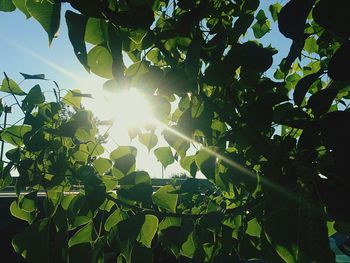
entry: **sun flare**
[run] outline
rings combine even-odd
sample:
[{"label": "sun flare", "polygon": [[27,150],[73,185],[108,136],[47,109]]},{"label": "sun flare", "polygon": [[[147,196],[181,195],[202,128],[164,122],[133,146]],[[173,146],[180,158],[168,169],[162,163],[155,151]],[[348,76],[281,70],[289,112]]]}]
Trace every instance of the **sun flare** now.
[{"label": "sun flare", "polygon": [[145,125],[153,122],[153,118],[150,105],[145,96],[140,93],[137,89],[129,89],[129,90],[116,94],[112,94],[109,100],[110,105],[108,105],[109,110],[111,110],[112,118],[116,126],[117,127],[125,129],[134,128],[140,128]]}]

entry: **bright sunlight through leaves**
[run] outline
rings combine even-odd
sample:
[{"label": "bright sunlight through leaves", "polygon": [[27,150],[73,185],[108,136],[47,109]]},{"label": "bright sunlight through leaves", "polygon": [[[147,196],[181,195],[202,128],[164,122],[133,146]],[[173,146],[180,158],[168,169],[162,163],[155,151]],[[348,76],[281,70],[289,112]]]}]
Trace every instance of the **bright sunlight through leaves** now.
[{"label": "bright sunlight through leaves", "polygon": [[[112,117],[114,121],[117,128],[125,129],[126,130],[130,128],[140,128],[147,124],[152,123],[153,119],[149,103],[143,95],[135,89],[130,89],[120,93],[113,94],[108,100],[109,105],[107,105],[108,109],[112,111]],[[106,107],[102,105],[100,106]]]}]

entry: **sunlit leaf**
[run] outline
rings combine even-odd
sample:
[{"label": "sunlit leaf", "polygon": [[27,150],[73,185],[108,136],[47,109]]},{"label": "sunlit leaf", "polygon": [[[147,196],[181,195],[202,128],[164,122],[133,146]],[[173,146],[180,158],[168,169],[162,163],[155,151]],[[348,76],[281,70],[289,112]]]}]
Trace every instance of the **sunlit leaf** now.
[{"label": "sunlit leaf", "polygon": [[152,215],[145,215],[145,220],[142,226],[139,234],[137,238],[138,241],[144,245],[149,248],[151,248],[152,242],[153,239],[157,231],[158,227],[158,219],[156,216]]},{"label": "sunlit leaf", "polygon": [[2,82],[2,87],[1,85],[0,91],[2,91],[7,93],[11,93],[17,95],[24,95],[26,94],[19,86],[15,81],[9,78],[4,78]]},{"label": "sunlit leaf", "polygon": [[94,226],[92,222],[90,222],[77,231],[69,240],[68,243],[69,247],[71,247],[75,245],[83,243],[87,243],[93,241],[95,237],[95,233]]},{"label": "sunlit leaf", "polygon": [[13,201],[10,206],[10,211],[13,216],[22,220],[24,220],[28,222],[28,223],[32,223],[35,217],[33,213],[31,211],[27,211],[19,207],[17,202],[15,201]]},{"label": "sunlit leaf", "polygon": [[76,96],[73,95],[76,93],[81,93],[80,90],[74,90],[72,91],[68,91],[66,95],[63,97],[63,101],[67,104],[75,108],[80,108],[81,104],[82,97]]},{"label": "sunlit leaf", "polygon": [[103,174],[107,171],[112,167],[112,163],[109,159],[101,157],[93,161],[93,165],[96,170],[99,174]]},{"label": "sunlit leaf", "polygon": [[85,41],[91,44],[96,45],[103,44],[101,43],[106,42],[107,38],[107,25],[106,21],[102,19],[98,19],[93,17],[89,17],[86,25],[85,34]]},{"label": "sunlit leaf", "polygon": [[157,159],[163,166],[165,168],[169,165],[173,163],[174,161],[174,157],[172,152],[170,148],[171,147],[161,147],[154,150],[154,153]]},{"label": "sunlit leaf", "polygon": [[11,144],[15,146],[19,146],[23,145],[23,138],[25,134],[31,131],[31,126],[23,125],[18,125],[20,126],[13,125],[15,126],[12,126],[3,130],[0,136],[1,136],[2,140]]},{"label": "sunlit leaf", "polygon": [[142,144],[146,146],[149,151],[157,145],[158,141],[158,140],[157,136],[153,133],[151,132],[152,133],[147,133],[139,134],[139,140]]},{"label": "sunlit leaf", "polygon": [[252,27],[254,35],[258,39],[263,37],[264,35],[270,31],[270,23],[265,14],[263,10],[260,10],[257,15],[256,17],[257,21]]},{"label": "sunlit leaf", "polygon": [[175,189],[174,187],[170,185],[160,187],[153,195],[152,198],[154,203],[160,207],[164,208],[170,211],[175,213],[176,212],[176,208],[178,197],[178,195],[173,193],[172,193]]},{"label": "sunlit leaf", "polygon": [[281,4],[277,2],[277,3],[274,4],[269,6],[269,10],[274,21],[277,21],[279,12],[281,11],[282,7],[282,5]]},{"label": "sunlit leaf", "polygon": [[120,209],[116,209],[106,220],[104,227],[106,231],[110,231],[111,228],[116,225],[123,220],[128,219],[127,214]]},{"label": "sunlit leaf", "polygon": [[131,186],[143,183],[149,184],[152,182],[148,173],[144,171],[136,171],[127,175],[120,180],[119,179],[119,184],[125,186]]},{"label": "sunlit leaf", "polygon": [[89,63],[87,63],[91,71],[97,75],[101,77],[109,79],[113,77],[112,72],[112,66],[113,60],[111,54],[107,48],[102,46],[96,46],[90,50],[88,54],[87,61]]},{"label": "sunlit leaf", "polygon": [[216,158],[216,157],[209,152],[205,150],[201,150],[196,154],[195,159],[195,161],[197,165],[203,174],[209,179],[214,177]]}]

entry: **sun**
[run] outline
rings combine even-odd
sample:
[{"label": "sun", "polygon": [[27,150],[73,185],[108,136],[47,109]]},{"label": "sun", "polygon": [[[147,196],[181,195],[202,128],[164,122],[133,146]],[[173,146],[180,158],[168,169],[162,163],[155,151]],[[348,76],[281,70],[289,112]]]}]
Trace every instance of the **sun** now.
[{"label": "sun", "polygon": [[126,91],[121,92],[116,94],[113,94],[110,101],[111,105],[110,109],[113,110],[112,117],[116,126],[121,127],[126,129],[133,128],[140,128],[148,124],[153,122],[153,117],[151,112],[151,108],[149,102],[143,94],[136,89],[131,88]]},{"label": "sun", "polygon": [[148,124],[153,124],[154,120],[152,112],[150,103],[142,92],[134,88],[130,88],[124,91],[115,93],[109,92],[105,92],[102,98],[97,99],[93,105],[88,108],[92,109],[95,112],[103,112],[97,115],[103,115],[104,120],[105,118],[113,120],[113,126],[119,130],[123,130],[126,131],[132,128],[141,128]]}]

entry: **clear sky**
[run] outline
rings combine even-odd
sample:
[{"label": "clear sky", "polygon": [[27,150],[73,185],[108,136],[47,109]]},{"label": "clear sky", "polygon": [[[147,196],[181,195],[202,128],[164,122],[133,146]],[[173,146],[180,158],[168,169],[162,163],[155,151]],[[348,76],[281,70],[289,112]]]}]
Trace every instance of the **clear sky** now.
[{"label": "clear sky", "polygon": [[[62,89],[79,89],[86,93],[91,93],[96,98],[101,99],[101,90],[104,80],[92,74],[87,73],[75,56],[71,45],[68,38],[67,27],[64,18],[64,12],[68,6],[65,6],[62,11],[62,17],[59,37],[53,40],[52,44],[49,48],[47,35],[38,22],[31,18],[26,20],[24,15],[18,11],[10,13],[0,12],[0,74],[5,71],[11,78],[18,81],[21,80],[20,72],[31,74],[37,74],[41,73],[45,74],[48,79],[56,80]],[[145,147],[134,141],[133,143],[138,149],[137,167],[148,171],[152,177],[161,177],[161,165],[156,160],[152,152],[149,154]],[[263,45],[267,45],[271,44],[281,52],[274,57],[274,65],[277,66],[280,60],[284,57],[290,46],[290,41],[286,39],[278,33],[277,26],[272,24],[272,31],[265,36],[262,40]],[[114,140],[111,139],[107,147],[110,150],[117,147],[114,141],[122,145],[126,145],[130,143],[125,131],[116,128],[110,133]],[[103,118],[114,110],[100,104],[96,105],[91,101],[86,101],[85,105],[93,110],[98,117]],[[165,172],[165,176],[180,172],[182,168],[177,164],[173,164],[168,167]],[[48,91],[45,95],[50,98],[53,85],[51,82],[41,82],[42,89]],[[269,4],[276,2],[269,0],[264,0],[261,8],[266,10]],[[22,87],[27,90],[36,82],[25,82]],[[18,113],[12,113],[12,123],[18,118]],[[159,146],[164,146],[165,142],[160,138]],[[270,17],[268,12],[265,13]],[[249,38],[250,32],[247,37]]]}]

